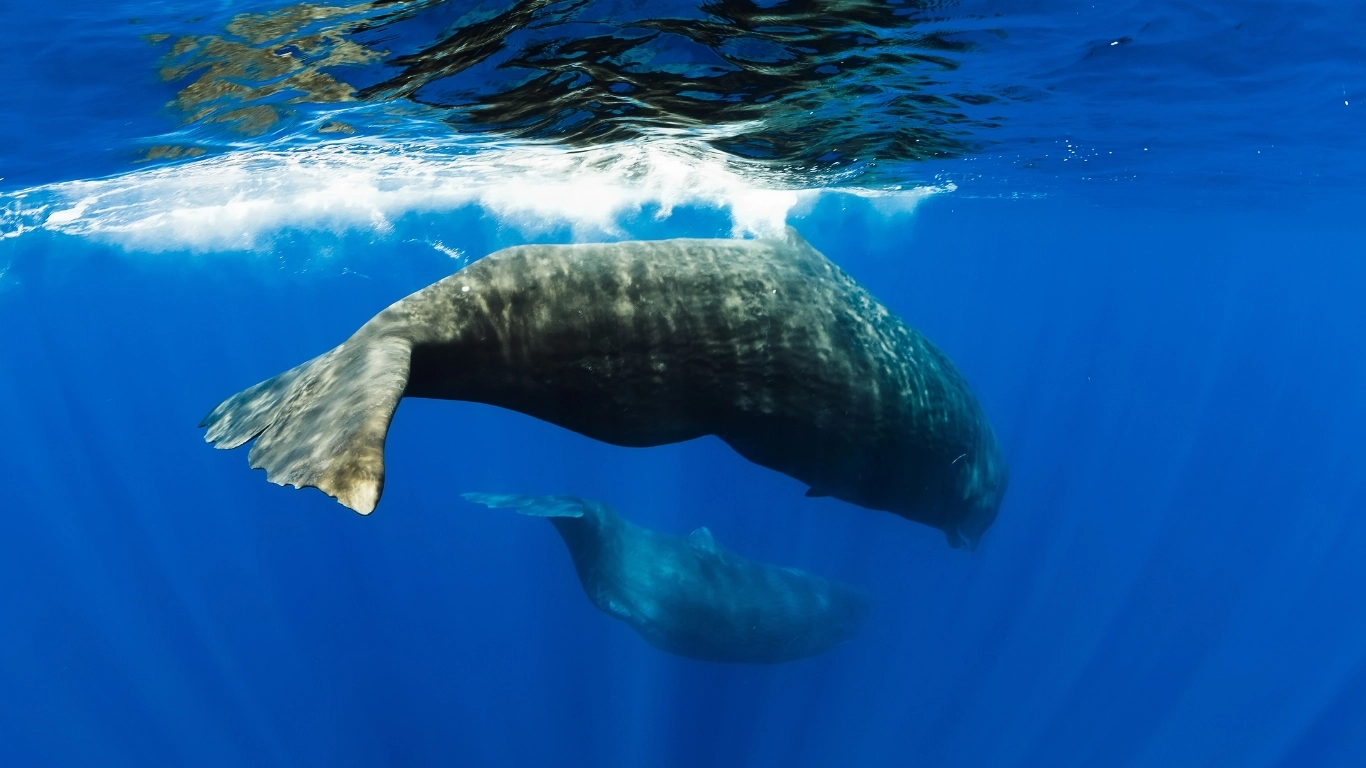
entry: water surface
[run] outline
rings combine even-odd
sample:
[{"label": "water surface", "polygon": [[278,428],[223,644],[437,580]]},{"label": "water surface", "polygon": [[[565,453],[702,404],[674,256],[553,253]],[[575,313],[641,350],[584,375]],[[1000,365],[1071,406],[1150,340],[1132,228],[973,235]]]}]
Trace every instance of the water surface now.
[{"label": "water surface", "polygon": [[[10,525],[0,549],[0,715],[5,764],[766,766],[895,765],[1359,765],[1366,757],[1366,525],[1363,285],[1363,9],[1347,2],[733,2],[529,2],[218,3],[76,2],[7,8],[0,62],[12,74],[0,124],[0,326],[0,507]],[[788,222],[953,357],[980,397],[1012,462],[1012,488],[977,552],[950,551],[937,531],[828,499],[806,499],[799,483],[743,462],[715,439],[640,451],[602,445],[516,414],[465,403],[404,401],[389,437],[386,498],[364,519],[319,494],[270,486],[239,452],[211,451],[193,426],[220,398],[333,346],[388,303],[495,249],[520,243],[687,236],[759,237]],[[653,529],[680,535],[705,524],[734,551],[866,587],[876,603],[862,635],[826,655],[773,668],[704,664],[661,654],[585,601],[562,546],[547,526],[467,507],[457,496],[468,489],[603,498]]]}]

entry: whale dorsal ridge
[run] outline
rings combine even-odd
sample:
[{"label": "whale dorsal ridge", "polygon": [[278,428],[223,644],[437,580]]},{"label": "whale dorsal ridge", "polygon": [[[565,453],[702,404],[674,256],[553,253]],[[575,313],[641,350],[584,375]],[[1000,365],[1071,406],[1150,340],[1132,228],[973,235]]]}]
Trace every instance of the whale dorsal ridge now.
[{"label": "whale dorsal ridge", "polygon": [[790,225],[786,225],[781,232],[775,239],[785,242],[789,244],[808,248],[812,248],[809,244],[800,234],[795,228]]},{"label": "whale dorsal ridge", "polygon": [[717,553],[718,548],[714,538],[708,528],[704,527],[699,527],[690,534],[689,541],[692,547],[698,550],[711,553]]},{"label": "whale dorsal ridge", "polygon": [[584,502],[577,497],[566,495],[535,497],[507,494],[465,493],[461,496],[471,502],[494,508],[506,508],[513,509],[524,515],[540,517],[567,517],[576,518],[583,517],[585,512]]}]

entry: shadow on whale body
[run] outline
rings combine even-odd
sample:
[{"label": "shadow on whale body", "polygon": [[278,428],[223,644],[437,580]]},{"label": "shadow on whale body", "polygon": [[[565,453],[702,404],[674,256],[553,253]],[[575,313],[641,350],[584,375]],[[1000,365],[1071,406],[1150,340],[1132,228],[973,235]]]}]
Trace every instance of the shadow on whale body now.
[{"label": "shadow on whale body", "polygon": [[540,497],[466,492],[463,497],[472,502],[549,519],[564,540],[587,596],[599,610],[630,625],[651,645],[669,653],[705,661],[760,664],[785,662],[820,654],[853,637],[861,627],[869,607],[869,598],[859,589],[798,570],[759,563],[741,557],[717,545],[707,528],[699,528],[686,538],[665,535],[628,522],[607,504],[566,495]]},{"label": "shadow on whale body", "polygon": [[401,397],[474,401],[511,409],[617,446],[649,447],[716,435],[749,460],[810,485],[810,493],[892,513],[941,529],[952,546],[974,546],[995,518],[1009,479],[1006,462],[981,406],[949,358],[789,228],[782,236],[758,240],[683,239],[596,244],[519,246],[498,251],[390,306],[329,352],[226,399],[205,418],[206,440],[226,449],[254,440],[249,462],[276,484],[317,487],[363,515],[374,510],[383,489],[385,436]]}]

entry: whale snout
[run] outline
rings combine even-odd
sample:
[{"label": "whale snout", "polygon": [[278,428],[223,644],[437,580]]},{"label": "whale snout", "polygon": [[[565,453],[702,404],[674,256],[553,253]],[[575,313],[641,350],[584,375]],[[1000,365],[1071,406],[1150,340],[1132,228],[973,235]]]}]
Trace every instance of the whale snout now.
[{"label": "whale snout", "polygon": [[852,640],[858,635],[864,625],[872,604],[871,596],[862,589],[849,584],[819,580],[823,585],[826,609],[820,613],[819,618],[815,617],[807,632],[809,650],[806,655],[814,655],[828,649]]},{"label": "whale snout", "polygon": [[871,596],[859,589],[851,589],[846,597],[844,609],[837,622],[836,633],[839,642],[845,642],[853,639],[861,630],[869,613],[872,603]]},{"label": "whale snout", "polygon": [[962,503],[960,515],[946,531],[950,546],[975,549],[983,534],[994,523],[1009,484],[1009,471],[1004,457],[995,445],[969,464],[959,476]]}]

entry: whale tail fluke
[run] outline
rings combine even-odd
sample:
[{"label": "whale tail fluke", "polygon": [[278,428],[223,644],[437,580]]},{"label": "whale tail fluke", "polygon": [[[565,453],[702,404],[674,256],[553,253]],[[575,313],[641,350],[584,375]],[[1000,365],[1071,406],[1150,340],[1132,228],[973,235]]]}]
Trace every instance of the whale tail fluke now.
[{"label": "whale tail fluke", "polygon": [[535,497],[507,494],[473,493],[465,493],[461,496],[471,502],[493,508],[513,509],[522,514],[537,517],[564,517],[579,518],[585,515],[585,502],[577,497],[568,495],[558,495],[542,497]]},{"label": "whale tail fluke", "polygon": [[370,514],[381,496],[384,478],[383,449],[390,422],[408,381],[411,358],[411,343],[398,338],[387,337],[348,342],[312,360],[228,398],[205,417],[200,426],[208,429],[204,439],[221,449],[233,449],[256,437],[249,455],[250,466],[266,470],[268,480],[277,484],[318,488],[357,513]]}]

